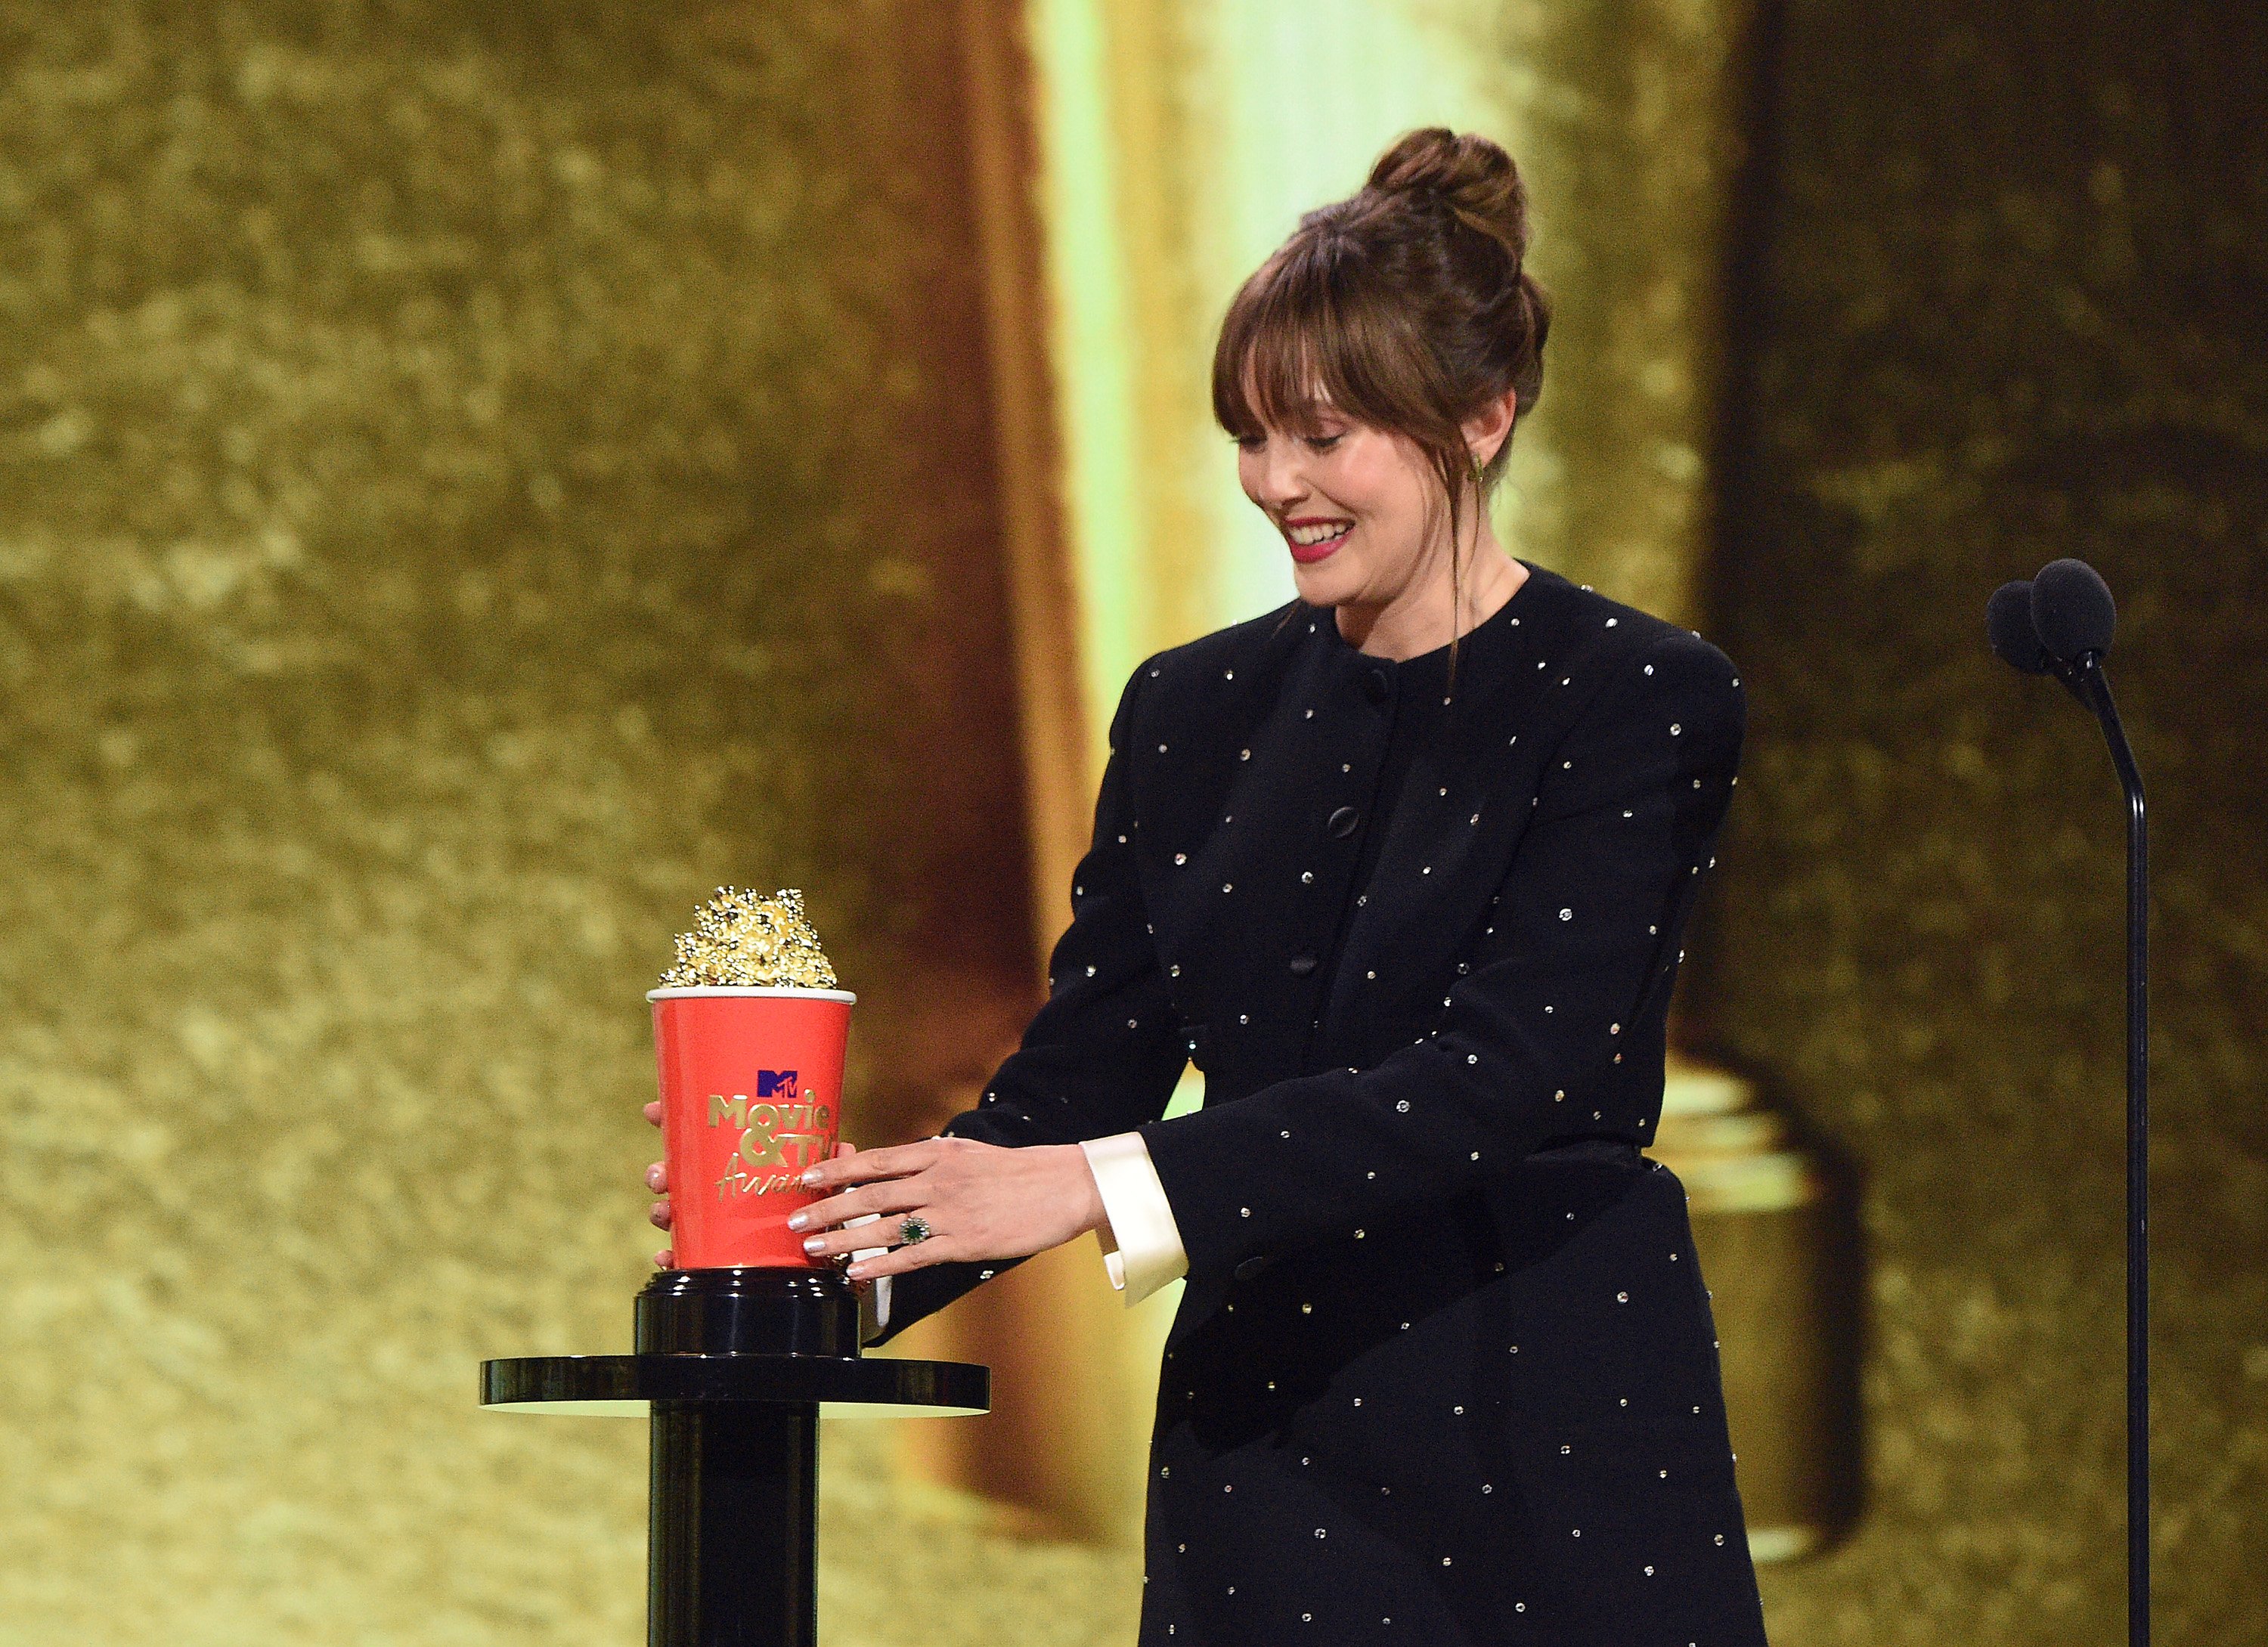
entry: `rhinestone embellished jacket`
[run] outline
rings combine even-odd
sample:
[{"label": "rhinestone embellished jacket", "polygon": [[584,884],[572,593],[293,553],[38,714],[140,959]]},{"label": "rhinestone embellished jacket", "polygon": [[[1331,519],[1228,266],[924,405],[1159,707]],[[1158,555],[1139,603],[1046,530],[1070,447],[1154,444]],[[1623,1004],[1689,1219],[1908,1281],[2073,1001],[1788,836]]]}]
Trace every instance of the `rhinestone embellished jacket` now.
[{"label": "rhinestone embellished jacket", "polygon": [[[1152,1452],[1144,1643],[1373,1641],[1755,1643],[1764,1639],[1726,1433],[1707,1298],[1675,1177],[1639,1154],[1660,1118],[1668,1004],[1684,928],[1734,783],[1744,706],[1732,665],[1701,638],[1532,566],[1525,584],[1456,646],[1400,663],[1368,657],[1339,635],[1332,613],[1296,604],[1151,658],[1129,680],[1113,719],[1092,845],[1074,872],[1071,923],[1051,953],[1049,998],[954,1134],[1010,1146],[1140,1133],[1188,1258],[1187,1283],[1168,1340]],[[897,1279],[890,1335],[1004,1267],[938,1265]],[[1189,1061],[1204,1073],[1203,1109],[1160,1118]]]}]

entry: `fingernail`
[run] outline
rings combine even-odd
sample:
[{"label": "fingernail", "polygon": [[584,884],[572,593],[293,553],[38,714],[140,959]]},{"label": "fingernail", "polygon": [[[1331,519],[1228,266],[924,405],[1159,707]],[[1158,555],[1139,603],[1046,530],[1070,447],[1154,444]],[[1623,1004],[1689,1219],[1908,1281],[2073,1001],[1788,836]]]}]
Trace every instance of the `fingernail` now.
[{"label": "fingernail", "polygon": [[819,1181],[819,1174],[815,1169],[806,1171],[798,1177],[796,1181],[799,1186],[806,1188],[815,1187]]},{"label": "fingernail", "polygon": [[791,1215],[786,1221],[787,1228],[799,1231],[806,1227],[808,1221],[806,1214],[799,1211]]},{"label": "fingernail", "polygon": [[844,1272],[847,1277],[853,1280],[865,1280],[869,1273],[863,1265],[854,1264]]},{"label": "fingernail", "polygon": [[817,1254],[824,1246],[824,1238],[814,1234],[803,1242],[803,1249],[808,1254]]}]

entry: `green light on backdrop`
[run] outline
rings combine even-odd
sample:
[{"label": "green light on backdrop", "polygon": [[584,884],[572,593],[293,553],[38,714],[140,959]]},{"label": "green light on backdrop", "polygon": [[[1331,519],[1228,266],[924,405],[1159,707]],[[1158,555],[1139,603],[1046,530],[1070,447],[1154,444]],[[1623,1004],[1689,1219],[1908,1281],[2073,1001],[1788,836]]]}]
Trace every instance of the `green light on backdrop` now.
[{"label": "green light on backdrop", "polygon": [[1074,548],[1073,571],[1080,613],[1079,656],[1096,765],[1119,687],[1142,655],[1139,498],[1136,472],[1132,342],[1124,278],[1127,255],[1114,210],[1118,167],[1108,102],[1108,50],[1103,18],[1089,0],[1035,0],[1029,14],[1045,162],[1042,179],[1053,325],[1051,349],[1062,427],[1065,512]]}]

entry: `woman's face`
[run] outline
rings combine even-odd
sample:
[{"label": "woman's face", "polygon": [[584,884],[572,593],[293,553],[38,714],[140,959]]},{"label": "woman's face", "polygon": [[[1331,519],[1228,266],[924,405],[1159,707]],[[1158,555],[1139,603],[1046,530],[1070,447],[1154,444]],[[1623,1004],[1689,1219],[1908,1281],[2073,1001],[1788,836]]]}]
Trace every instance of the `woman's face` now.
[{"label": "woman's face", "polygon": [[1437,474],[1414,442],[1338,415],[1325,406],[1304,433],[1276,430],[1239,440],[1239,479],[1248,496],[1267,515],[1284,538],[1300,599],[1312,606],[1386,606],[1422,579],[1433,558],[1447,550],[1447,511]]}]

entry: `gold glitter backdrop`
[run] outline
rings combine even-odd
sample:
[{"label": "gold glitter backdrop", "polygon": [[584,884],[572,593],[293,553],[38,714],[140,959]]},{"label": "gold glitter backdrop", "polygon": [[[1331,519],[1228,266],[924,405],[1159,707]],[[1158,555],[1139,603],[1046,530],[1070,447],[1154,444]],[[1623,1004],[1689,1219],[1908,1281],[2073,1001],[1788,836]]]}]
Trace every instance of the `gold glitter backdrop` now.
[{"label": "gold glitter backdrop", "polygon": [[2268,846],[2257,744],[2268,717],[2268,362],[2258,328],[2268,238],[2268,18],[2255,5],[1926,3],[1902,7],[1792,4],[1777,13],[1772,135],[1746,254],[1742,411],[1712,607],[1749,687],[1750,740],[1695,978],[1727,1053],[1854,1162],[1869,1248],[1867,1517],[1842,1548],[1766,1575],[1767,1616],[1780,1647],[2051,1647],[2124,1639],[2123,805],[2098,730],[2057,686],[2016,676],[1986,653],[1982,605],[1997,584],[2073,554],[2103,570],[2122,606],[2110,671],[2152,793],[2154,871],[2154,1294],[2156,1641],[2236,1647],[2268,1643]]},{"label": "gold glitter backdrop", "polygon": [[[619,1349],[656,1235],[643,1221],[652,1059],[643,998],[688,911],[720,883],[800,886],[859,1004],[848,1111],[862,1143],[901,1136],[896,1115],[990,1055],[1035,994],[975,256],[954,35],[931,10],[866,4],[10,4],[0,10],[0,1640],[11,1647],[642,1640],[645,1438],[639,1425],[482,1415],[472,1403],[482,1355]],[[997,1638],[1000,1609],[1047,1621],[1040,1641],[1105,1640],[1132,1582],[1111,1557],[994,1541],[949,1501],[892,1488],[876,1431],[830,1431],[825,1609],[841,1640],[935,1647]],[[892,1601],[981,1569],[987,1588],[952,1619],[902,1617]],[[848,1558],[891,1527],[887,1565]]]},{"label": "gold glitter backdrop", "polygon": [[[1027,785],[1075,812],[1063,772],[1023,771],[1001,549],[1044,582],[1049,441],[1032,384],[993,396],[976,200],[1015,194],[998,149],[976,188],[959,21],[1013,6],[379,0],[0,0],[0,1642],[10,1647],[636,1641],[643,1612],[644,1437],[637,1425],[480,1415],[472,1370],[482,1355],[619,1349],[654,1235],[640,1220],[652,1063],[642,996],[690,908],[720,884],[801,886],[858,1008],[846,1111],[861,1144],[903,1136],[1018,1031],[1035,990]],[[1538,540],[1602,588],[1676,605],[1688,574],[1646,547],[1697,529],[1696,474],[1730,478],[1697,612],[1742,665],[1755,710],[1747,775],[1691,974],[1696,1022],[1858,1173],[1867,1246],[1865,1516],[1839,1548],[1764,1574],[1778,1644],[2048,1646],[2116,1636],[2120,1597],[2116,806],[2095,736],[2053,688],[2000,673],[1981,651],[1984,593],[2059,552],[2096,558],[2123,595],[2118,676],[2158,815],[2160,1639],[2266,1644],[2268,1136],[2260,1121],[2268,886],[2251,728],[2268,719],[2257,631],[2268,603],[2268,380],[2252,344],[2268,232],[2258,9],[2213,4],[1761,4],[1767,135],[1736,237],[1735,417],[1719,455],[1671,449],[1710,361],[1647,217],[1678,207],[1699,0],[1396,0],[1395,12],[1491,57],[1561,214],[1562,446]],[[903,1482],[881,1429],[842,1423],[825,1440],[821,1607],[836,1647],[1124,1642],[1139,1579],[1125,1555],[1003,1537],[963,1499]],[[1035,741],[1080,744],[1059,703]]]}]

